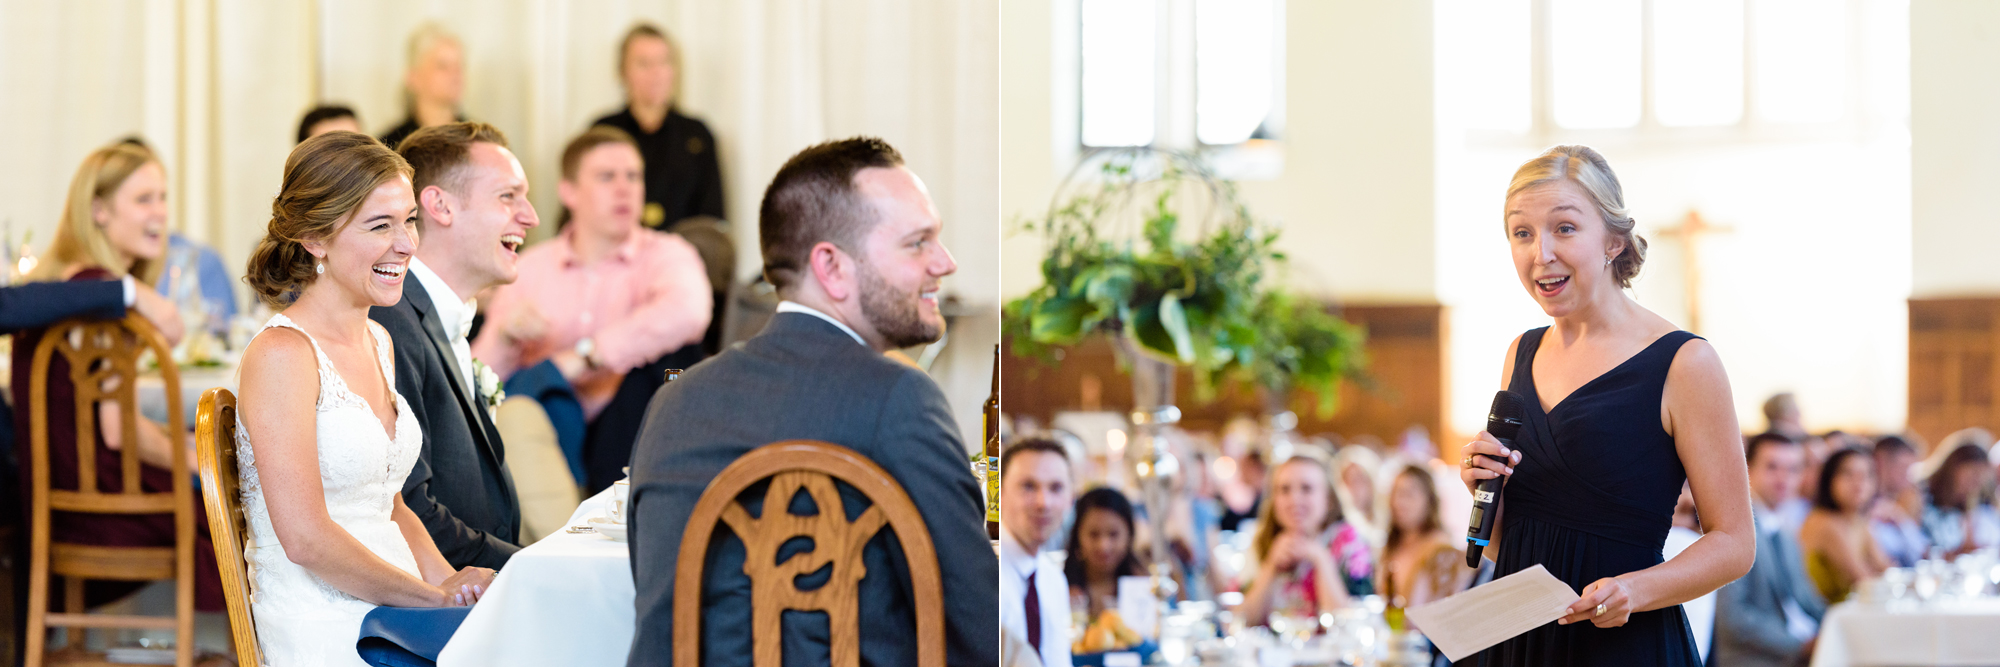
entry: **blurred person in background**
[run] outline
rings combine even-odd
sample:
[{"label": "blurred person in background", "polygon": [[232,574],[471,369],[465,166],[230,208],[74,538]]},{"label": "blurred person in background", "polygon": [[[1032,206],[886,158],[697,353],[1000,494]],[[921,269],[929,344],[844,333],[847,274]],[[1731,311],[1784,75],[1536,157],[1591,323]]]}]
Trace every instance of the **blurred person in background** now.
[{"label": "blurred person in background", "polygon": [[1133,551],[1136,530],[1133,506],[1125,496],[1115,489],[1101,487],[1084,493],[1076,499],[1073,512],[1074,522],[1065,551],[1067,558],[1063,568],[1069,586],[1072,609],[1084,608],[1092,619],[1108,609],[1116,610],[1119,577],[1148,576],[1147,569]]},{"label": "blurred person in background", "polygon": [[1449,596],[1463,589],[1477,570],[1463,566],[1464,556],[1451,536],[1442,529],[1439,500],[1435,480],[1426,467],[1412,464],[1403,466],[1393,479],[1386,501],[1388,525],[1380,570],[1379,590],[1387,598],[1391,628],[1403,629],[1403,610]]},{"label": "blurred person in background", "polygon": [[[157,293],[175,302],[180,308],[190,332],[205,331],[220,338],[226,338],[230,320],[238,313],[233,290],[234,275],[226,266],[218,252],[208,245],[189,238],[178,231],[170,231],[161,275],[154,282]],[[144,140],[137,136],[129,136],[120,140],[121,144],[134,147],[154,155],[157,164],[158,156]],[[162,205],[167,196],[162,193]]]},{"label": "blurred person in background", "polygon": [[1844,447],[1831,453],[1816,481],[1814,508],[1802,525],[1799,538],[1807,572],[1826,601],[1832,603],[1844,600],[1857,584],[1876,577],[1894,564],[1876,542],[1869,525],[1869,510],[1876,498],[1876,477],[1873,459],[1869,452],[1858,448]]},{"label": "blurred person in background", "polygon": [[343,105],[321,105],[310,110],[301,118],[296,136],[296,143],[302,143],[308,139],[331,132],[338,131],[362,132],[358,117],[352,109]]},{"label": "blurred person in background", "polygon": [[1243,522],[1256,520],[1264,501],[1264,485],[1267,473],[1264,454],[1253,447],[1241,456],[1233,459],[1235,474],[1220,480],[1219,496],[1223,512],[1218,524],[1222,531],[1241,531]]},{"label": "blurred person in background", "polygon": [[1799,408],[1795,396],[1790,392],[1782,392],[1769,397],[1763,404],[1762,411],[1767,421],[1766,431],[1780,433],[1795,441],[1802,441],[1809,435],[1803,427]]},{"label": "blurred person in background", "polygon": [[1877,543],[1896,566],[1908,567],[1923,559],[1930,545],[1920,520],[1923,508],[1923,494],[1914,482],[1910,472],[1920,459],[1916,449],[1902,437],[1884,436],[1874,445],[1872,453],[1877,473],[1880,500],[1870,508],[1871,528]]},{"label": "blurred person in background", "polygon": [[1987,431],[1975,428],[1962,430],[1946,437],[1923,467],[1928,469],[1925,504],[1920,519],[1932,547],[1932,554],[1949,559],[1984,547],[2000,545],[2000,513],[1996,513],[1994,503],[1995,471],[1985,452],[1993,439]]},{"label": "blurred person in background", "polygon": [[[1070,667],[1072,660],[1070,651],[1071,599],[1067,566],[1042,550],[1062,528],[1065,513],[1069,509],[1073,480],[1067,451],[1052,438],[1027,438],[1012,444],[1003,451],[1000,464],[1002,494],[999,599],[1002,634],[1017,639],[1039,656],[1039,663],[1045,667]],[[1068,557],[1071,562],[1079,560],[1075,546]],[[1010,656],[1002,656],[1007,665],[1017,662]]]},{"label": "blurred person in background", "polygon": [[466,121],[459,108],[465,85],[465,57],[462,40],[436,23],[427,23],[418,27],[410,36],[406,48],[405,98],[407,117],[380,137],[383,144],[392,150],[398,150],[401,141],[420,128]]},{"label": "blurred person in background", "polygon": [[1357,597],[1373,594],[1374,557],[1369,546],[1356,528],[1345,522],[1326,463],[1303,452],[1288,459],[1273,470],[1265,504],[1259,512],[1252,550],[1257,569],[1245,588],[1244,599],[1237,612],[1250,624],[1264,624],[1273,612],[1309,617],[1344,607]]},{"label": "blurred person in background", "polygon": [[1360,444],[1349,444],[1338,449],[1332,461],[1331,467],[1338,482],[1334,489],[1345,515],[1345,520],[1356,528],[1370,544],[1379,546],[1384,543],[1384,525],[1388,522],[1375,502],[1378,494],[1377,477],[1385,469],[1382,459],[1372,447]]}]

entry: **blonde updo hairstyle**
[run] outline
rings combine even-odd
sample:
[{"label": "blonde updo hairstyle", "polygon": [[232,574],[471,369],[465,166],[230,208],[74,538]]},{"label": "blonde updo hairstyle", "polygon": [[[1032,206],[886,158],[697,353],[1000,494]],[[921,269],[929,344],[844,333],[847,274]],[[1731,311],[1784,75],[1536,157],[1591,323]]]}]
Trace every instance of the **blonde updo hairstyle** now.
[{"label": "blonde updo hairstyle", "polygon": [[100,203],[108,203],[125,181],[146,164],[160,165],[157,156],[142,146],[121,142],[100,148],[89,154],[78,168],[71,181],[55,237],[48,252],[31,276],[32,280],[43,281],[61,280],[65,271],[72,265],[102,268],[117,276],[130,275],[142,283],[155,284],[164,265],[160,259],[137,258],[129,267],[120,264],[119,254],[94,217],[93,208]]},{"label": "blonde updo hairstyle", "polygon": [[1507,201],[1526,190],[1563,181],[1577,185],[1589,196],[1606,225],[1611,237],[1622,242],[1623,249],[1612,261],[1608,271],[1621,288],[1629,288],[1644,261],[1647,245],[1646,240],[1635,233],[1635,222],[1630,216],[1623,200],[1622,187],[1607,161],[1595,150],[1583,145],[1560,145],[1550,149],[1519,167],[1513,177],[1507,191]]},{"label": "blonde updo hairstyle", "polygon": [[309,139],[296,147],[286,162],[281,189],[274,201],[267,231],[249,261],[245,281],[274,311],[283,309],[318,278],[316,266],[320,261],[303,247],[305,241],[330,239],[351,222],[352,215],[379,186],[397,177],[411,178],[413,172],[407,161],[372,137],[354,132],[333,132]]}]

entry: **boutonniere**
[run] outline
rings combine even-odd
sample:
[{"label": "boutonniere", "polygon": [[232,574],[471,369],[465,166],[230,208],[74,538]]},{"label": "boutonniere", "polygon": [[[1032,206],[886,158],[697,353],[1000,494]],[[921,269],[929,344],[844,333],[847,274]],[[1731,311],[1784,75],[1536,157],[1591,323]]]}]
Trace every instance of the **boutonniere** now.
[{"label": "boutonniere", "polygon": [[495,371],[481,361],[475,358],[472,362],[475,379],[477,385],[476,391],[489,411],[497,410],[497,406],[504,400],[505,394],[501,387],[500,379]]}]

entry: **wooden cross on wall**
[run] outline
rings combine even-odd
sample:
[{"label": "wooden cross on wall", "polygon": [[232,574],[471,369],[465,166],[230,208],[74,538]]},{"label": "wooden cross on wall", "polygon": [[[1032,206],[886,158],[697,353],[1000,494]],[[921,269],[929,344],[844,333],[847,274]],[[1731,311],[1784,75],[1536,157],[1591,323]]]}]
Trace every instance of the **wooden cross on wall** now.
[{"label": "wooden cross on wall", "polygon": [[1702,238],[1711,234],[1732,232],[1734,228],[1711,225],[1698,211],[1690,210],[1677,226],[1657,231],[1657,236],[1680,239],[1682,247],[1684,291],[1687,322],[1686,330],[1698,334],[1702,333],[1701,278],[1700,246]]}]

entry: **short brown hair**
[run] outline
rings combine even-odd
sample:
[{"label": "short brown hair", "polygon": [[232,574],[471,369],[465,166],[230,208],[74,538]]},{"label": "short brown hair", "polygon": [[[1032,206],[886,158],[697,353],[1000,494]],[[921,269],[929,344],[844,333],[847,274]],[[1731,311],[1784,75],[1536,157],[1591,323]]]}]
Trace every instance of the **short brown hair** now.
[{"label": "short brown hair", "polygon": [[861,201],[854,184],[855,175],[864,168],[887,168],[903,165],[902,156],[884,140],[874,137],[856,137],[813,145],[792,157],[779,170],[765,193],[760,210],[760,239],[766,279],[781,291],[794,285],[800,272],[808,271],[810,249],[819,242],[831,242],[851,252],[855,250],[855,243],[874,222],[870,209]]},{"label": "short brown hair", "polygon": [[267,232],[250,258],[244,280],[273,310],[284,308],[317,279],[316,258],[304,249],[303,241],[330,238],[351,222],[352,215],[379,186],[398,176],[411,177],[411,167],[403,158],[366,134],[340,131],[311,138],[297,146],[286,161],[281,189],[274,201]]},{"label": "short brown hair", "polygon": [[674,93],[678,93],[678,84],[681,61],[679,45],[670,35],[653,24],[646,22],[641,22],[633,25],[620,41],[615,67],[621,79],[624,74],[625,62],[631,44],[638,39],[643,38],[658,39],[665,43],[669,49],[668,59],[676,74],[675,88]]},{"label": "short brown hair", "polygon": [[[561,180],[574,182],[582,159],[591,151],[603,145],[613,143],[625,143],[638,152],[639,147],[635,139],[626,132],[613,126],[599,125],[592,127],[572,140],[564,150],[561,160]],[[643,155],[640,166],[644,167]]]},{"label": "short brown hair", "polygon": [[420,198],[425,188],[434,185],[455,194],[464,194],[463,168],[470,162],[469,149],[474,142],[491,143],[504,148],[508,145],[504,134],[494,126],[479,122],[459,122],[422,128],[405,138],[395,149],[414,171],[412,178],[413,192]]},{"label": "short brown hair", "polygon": [[1006,469],[1013,458],[1021,454],[1038,452],[1055,455],[1063,459],[1067,466],[1069,462],[1066,449],[1054,439],[1043,436],[1036,436],[1023,439],[1015,442],[1006,447],[1000,458],[1000,471],[990,471],[990,473],[1000,473]]}]

